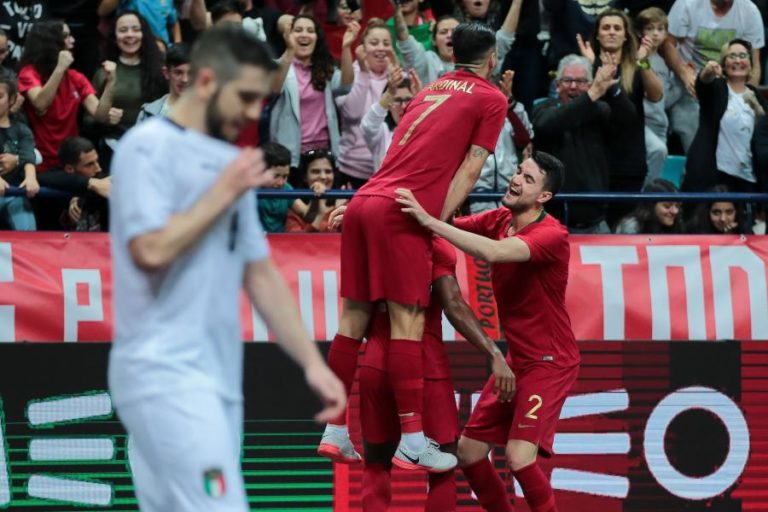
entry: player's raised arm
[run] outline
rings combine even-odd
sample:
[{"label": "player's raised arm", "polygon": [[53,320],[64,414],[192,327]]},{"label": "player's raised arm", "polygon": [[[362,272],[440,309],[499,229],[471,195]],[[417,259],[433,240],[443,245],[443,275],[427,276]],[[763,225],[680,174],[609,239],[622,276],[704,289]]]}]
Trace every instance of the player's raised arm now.
[{"label": "player's raised arm", "polygon": [[293,298],[283,278],[270,259],[265,259],[249,263],[244,277],[244,286],[253,304],[269,328],[275,335],[278,343],[286,352],[304,371],[307,382],[324,404],[324,409],[314,417],[319,422],[326,422],[340,414],[346,405],[346,395],[342,384],[328,367],[318,349],[316,343],[309,338],[305,330]]}]

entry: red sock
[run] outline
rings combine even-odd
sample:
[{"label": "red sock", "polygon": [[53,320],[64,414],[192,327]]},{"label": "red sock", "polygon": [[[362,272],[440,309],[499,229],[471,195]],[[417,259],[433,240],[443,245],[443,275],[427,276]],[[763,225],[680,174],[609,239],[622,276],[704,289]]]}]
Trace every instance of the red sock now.
[{"label": "red sock", "polygon": [[378,463],[366,463],[364,467],[362,481],[362,508],[367,512],[386,512],[391,502],[391,477],[389,469],[382,464]]},{"label": "red sock", "polygon": [[523,491],[526,501],[532,512],[557,512],[553,491],[549,481],[537,463],[535,462],[519,470],[513,472],[514,477],[520,485]]},{"label": "red sock", "polygon": [[484,510],[490,512],[512,512],[513,508],[508,496],[504,482],[499,475],[496,469],[488,458],[484,458],[470,465],[461,468],[471,488]]},{"label": "red sock", "polygon": [[[331,345],[328,356],[328,364],[332,371],[337,375],[344,385],[348,397],[350,394],[354,380],[355,373],[357,366],[358,353],[361,345],[361,341],[340,334],[336,334]],[[345,411],[328,423],[338,425],[346,425],[346,408]]]},{"label": "red sock", "polygon": [[425,512],[453,512],[456,508],[456,489],[455,470],[442,473],[429,473],[429,488],[425,508]]},{"label": "red sock", "polygon": [[419,341],[396,339],[392,339],[389,344],[387,360],[390,383],[392,387],[398,411],[402,433],[414,433],[423,431],[422,418],[424,380],[423,376],[422,345]]}]

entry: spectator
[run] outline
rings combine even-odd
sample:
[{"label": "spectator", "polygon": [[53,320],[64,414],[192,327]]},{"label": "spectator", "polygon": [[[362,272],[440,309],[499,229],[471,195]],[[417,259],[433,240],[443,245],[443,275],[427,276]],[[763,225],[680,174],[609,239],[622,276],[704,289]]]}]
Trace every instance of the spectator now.
[{"label": "spectator", "polygon": [[260,24],[264,32],[267,41],[270,45],[275,55],[281,55],[285,49],[284,40],[282,36],[283,32],[279,30],[278,23],[281,13],[267,2],[264,0],[243,0],[244,10],[244,18],[249,18]]},{"label": "spectator", "polygon": [[[292,209],[302,218],[309,208],[300,199],[280,198],[262,198],[257,201],[259,217],[266,233],[281,233],[285,231],[288,211]],[[294,190],[289,183],[291,153],[288,149],[278,143],[267,143],[263,148],[265,163],[274,176],[272,183],[264,188],[280,190]]]},{"label": "spectator", "polygon": [[286,50],[280,59],[278,69],[274,74],[272,87],[274,93],[279,94],[271,112],[270,123],[271,140],[291,149],[291,166],[298,165],[301,153],[313,149],[330,149],[334,154],[338,154],[339,140],[338,120],[334,97],[348,92],[354,77],[352,66],[351,44],[356,37],[360,27],[355,22],[349,26],[344,39],[345,49],[340,71],[335,69],[333,60],[328,50],[322,28],[311,16],[297,15],[285,32]]},{"label": "spectator", "polygon": [[[742,213],[735,203],[728,201],[714,201],[698,207],[687,230],[688,233],[697,234],[753,234],[751,227],[743,224],[742,217]],[[717,185],[709,191],[713,193],[728,193],[729,189],[723,185]]]},{"label": "spectator", "polygon": [[666,111],[666,103],[672,95],[673,76],[663,59],[658,53],[658,49],[667,36],[668,21],[665,12],[656,7],[650,7],[640,12],[635,20],[635,25],[638,33],[649,40],[651,44],[648,58],[651,68],[662,83],[664,97],[662,101],[652,102],[644,98],[646,158],[648,170],[644,184],[647,184],[661,176],[668,152],[667,147],[667,135],[669,128],[669,122]]},{"label": "spectator", "polygon": [[[70,199],[68,207],[61,216],[63,226],[79,231],[108,231],[108,198],[110,189],[108,188],[104,196],[95,193],[89,192],[82,196],[75,196]],[[64,172],[71,175],[78,175],[87,179],[102,178],[110,184],[111,180],[103,175],[96,149],[90,141],[82,137],[72,137],[63,141],[59,151],[59,157],[62,163]]]},{"label": "spectator", "polygon": [[27,0],[21,1],[17,0],[12,2],[7,1],[3,2],[3,7],[0,11],[0,25],[5,31],[8,38],[8,44],[9,52],[7,65],[16,65],[19,61],[23,52],[26,39],[32,27],[36,24],[51,19],[51,11],[50,4],[55,3],[48,0]]},{"label": "spectator", "polygon": [[[99,135],[105,144],[99,148],[102,162],[108,167],[112,153],[120,137],[135,124],[143,104],[153,101],[162,95],[167,86],[162,70],[162,57],[154,40],[146,20],[136,11],[124,11],[114,19],[109,35],[106,52],[107,58],[117,63],[115,74],[115,83],[112,104],[109,114],[107,126],[99,127]],[[97,91],[102,92],[106,84],[106,76],[104,70],[99,70],[94,77],[94,85]]]},{"label": "spectator", "polygon": [[408,76],[404,75],[402,68],[396,66],[390,70],[387,84],[378,102],[374,103],[363,118],[360,124],[362,133],[367,146],[373,157],[374,173],[379,169],[391,142],[394,131],[403,115],[406,108],[421,88],[421,84],[415,71],[411,70]]},{"label": "spectator", "polygon": [[[534,132],[523,103],[515,101],[512,93],[514,72],[508,69],[504,73],[500,82],[500,88],[508,100],[508,112],[493,154],[489,156],[483,166],[479,177],[473,188],[472,192],[502,192],[506,191],[512,178],[517,171],[519,164],[517,153],[518,149],[522,150],[524,159],[529,157],[532,153],[532,141]],[[500,201],[471,201],[469,205],[471,213],[478,213],[501,207]]]},{"label": "spectator", "polygon": [[152,33],[157,37],[161,38],[167,47],[174,43],[181,42],[181,30],[174,2],[169,0],[102,0],[99,11],[102,16],[109,15],[117,9],[117,14],[120,15],[127,11],[138,12],[147,22],[151,30],[147,31],[146,34]]},{"label": "spectator", "polygon": [[[614,232],[618,234],[678,234],[683,232],[680,211],[680,203],[672,201],[661,201],[657,202],[644,202],[637,206],[634,211],[620,221]],[[643,188],[643,193],[678,193],[677,189],[671,182],[661,179],[657,179]]]},{"label": "spectator", "polygon": [[550,69],[546,65],[544,54],[545,41],[538,39],[542,29],[541,16],[541,7],[538,0],[524,0],[521,6],[515,40],[502,65],[502,70],[510,69],[516,72],[513,94],[516,100],[523,103],[527,111],[531,111],[535,100],[548,94],[548,89],[551,81],[548,74]]},{"label": "spectator", "polygon": [[736,38],[723,46],[719,62],[711,61],[703,68],[696,81],[696,90],[701,106],[699,126],[686,163],[686,174],[682,188],[686,191],[699,191],[708,189],[717,184],[725,185],[734,192],[756,191],[758,180],[765,179],[755,172],[753,153],[755,145],[768,144],[768,140],[754,140],[756,122],[764,117],[768,104],[749,82],[753,71],[752,64],[753,52],[748,41]]},{"label": "spectator", "polygon": [[[552,154],[562,161],[566,169],[562,191],[575,192],[606,192],[609,188],[610,170],[607,151],[607,139],[611,137],[612,127],[611,121],[621,125],[636,116],[634,107],[626,94],[617,94],[616,65],[604,64],[598,69],[593,82],[592,65],[587,58],[575,55],[567,55],[559,62],[556,77],[558,99],[550,99],[534,107],[533,118],[537,149]],[[606,219],[605,205],[593,203],[573,203],[568,208],[567,225],[570,231],[577,234],[606,234],[611,232]],[[550,212],[564,220],[564,211],[556,204],[551,206]]]},{"label": "spectator", "polygon": [[[327,150],[310,150],[302,155],[298,170],[305,187],[314,191],[317,196],[321,196],[333,188],[338,176],[335,159]],[[313,199],[307,204],[302,200],[298,200],[307,207],[303,216],[299,214],[292,208],[288,213],[286,224],[286,232],[324,232],[329,231],[328,221],[331,213],[334,209],[346,203],[346,200],[321,199]],[[345,189],[349,187],[345,185],[340,188]]]},{"label": "spectator", "polygon": [[350,92],[342,96],[337,96],[335,101],[338,108],[341,125],[341,134],[338,157],[341,175],[344,181],[352,184],[354,188],[359,188],[368,180],[375,170],[372,155],[366,144],[360,125],[363,116],[380,97],[387,83],[389,63],[394,60],[391,36],[382,19],[370,19],[363,35],[363,44],[357,48],[357,61],[353,66],[354,78]]},{"label": "spectator", "polygon": [[594,31],[596,16],[615,4],[616,0],[593,0],[589,1],[557,0],[541,0],[544,8],[548,12],[550,22],[549,31],[550,40],[547,51],[547,58],[549,69],[557,69],[560,60],[567,55],[580,52],[576,36],[580,35],[585,41]]},{"label": "spectator", "polygon": [[168,82],[168,93],[152,102],[143,104],[136,121],[139,122],[154,116],[165,116],[178,99],[189,83],[190,70],[191,66],[188,46],[184,43],[178,43],[169,49],[165,59],[165,65],[162,69],[162,74]]},{"label": "spectator", "polygon": [[[583,43],[581,36],[576,36],[583,55],[590,59],[596,69],[605,63],[616,67],[619,87],[612,90],[613,94],[627,95],[635,109],[631,116],[625,118],[624,113],[611,109],[611,136],[606,140],[610,172],[609,190],[614,191],[637,191],[641,189],[647,173],[643,99],[647,98],[652,102],[659,102],[663,96],[663,86],[651,68],[648,58],[650,54],[651,43],[649,38],[644,37],[639,49],[628,17],[624,12],[614,9],[608,9],[597,16],[596,27],[591,44]],[[622,208],[616,208],[613,215],[619,216]],[[622,119],[614,118],[613,115],[620,115]]]},{"label": "spectator", "polygon": [[4,30],[0,29],[0,76],[8,77],[15,82],[17,81],[17,75],[13,68],[7,65],[8,59],[10,52],[9,39],[7,34]]},{"label": "spectator", "polygon": [[44,159],[37,169],[41,174],[60,165],[58,158],[58,149],[63,139],[80,134],[77,121],[80,105],[99,122],[108,122],[114,89],[116,63],[107,60],[102,64],[105,74],[104,88],[100,100],[96,95],[93,85],[82,74],[70,68],[73,61],[72,52],[74,41],[66,24],[54,21],[37,23],[29,33],[20,64],[19,89],[26,99],[24,106],[34,135],[36,147]]},{"label": "spectator", "polygon": [[497,31],[502,26],[501,3],[499,0],[455,0],[454,17],[461,22],[476,22],[484,24]]},{"label": "spectator", "polygon": [[[433,24],[435,20],[430,10],[425,13],[420,12],[420,0],[404,0],[406,1],[395,2],[395,12],[401,14],[409,35],[413,37],[417,42],[423,46],[424,50],[429,50],[433,49]],[[394,15],[387,20],[386,25],[390,32],[392,41],[396,39],[397,35],[395,24],[396,22]]]},{"label": "spectator", "polygon": [[[36,222],[28,198],[34,197],[38,192],[40,187],[36,179],[34,147],[34,141],[30,129],[24,124],[13,120],[10,115],[17,94],[16,83],[9,76],[2,76],[0,81],[0,219],[11,229],[21,231],[36,231]],[[16,196],[4,196],[6,188],[10,186],[26,188],[26,197]]]},{"label": "spectator", "polygon": [[232,22],[240,25],[243,21],[244,8],[242,4],[239,0],[220,0],[212,5],[210,12],[213,25],[217,25],[220,23]]}]

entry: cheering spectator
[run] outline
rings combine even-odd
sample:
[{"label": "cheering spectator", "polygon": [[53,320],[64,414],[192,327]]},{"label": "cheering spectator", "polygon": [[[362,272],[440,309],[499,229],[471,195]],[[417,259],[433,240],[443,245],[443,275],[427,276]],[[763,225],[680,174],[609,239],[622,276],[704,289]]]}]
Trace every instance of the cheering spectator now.
[{"label": "cheering spectator", "polygon": [[102,0],[98,10],[102,16],[110,15],[116,8],[119,15],[129,11],[138,12],[147,22],[151,30],[146,31],[147,36],[151,33],[162,40],[167,47],[174,43],[181,42],[181,31],[174,2],[167,0]]},{"label": "cheering spectator", "polygon": [[[608,190],[610,173],[606,144],[612,130],[611,120],[618,124],[630,122],[636,117],[635,108],[626,94],[617,94],[618,80],[614,78],[617,67],[608,63],[599,68],[593,81],[592,64],[586,57],[569,55],[560,60],[556,76],[558,98],[548,100],[534,107],[533,118],[537,149],[552,154],[562,161],[566,169],[562,191],[575,192],[604,192]],[[583,234],[605,234],[610,233],[604,204],[588,203],[569,204],[567,226],[572,233]],[[561,218],[565,216],[562,207],[556,204],[549,207],[550,212]]]},{"label": "cheering spectator", "polygon": [[9,39],[6,32],[0,28],[0,76],[6,76],[11,78],[15,82],[17,78],[16,72],[9,66],[6,63],[10,54]]},{"label": "cheering spectator", "polygon": [[29,123],[34,135],[36,147],[44,158],[37,170],[42,173],[59,166],[58,151],[61,142],[68,137],[79,135],[77,120],[80,106],[98,121],[107,123],[109,117],[114,89],[116,63],[107,60],[102,64],[105,75],[103,91],[99,100],[91,83],[80,73],[70,68],[73,61],[72,52],[74,41],[66,24],[54,21],[37,23],[27,37],[25,49],[20,62],[19,89],[26,99],[25,106]]},{"label": "cheering spectator", "polygon": [[220,0],[212,5],[210,12],[213,25],[217,25],[221,23],[225,23],[229,22],[239,24],[243,22],[244,7],[239,0]]},{"label": "cheering spectator", "polygon": [[502,23],[501,10],[501,2],[498,0],[456,0],[456,6],[453,13],[454,17],[461,22],[476,22],[484,24],[495,30],[499,29]]},{"label": "cheering spectator", "polygon": [[[630,118],[617,119],[612,117],[618,112],[611,111],[612,135],[606,140],[608,152],[609,166],[611,174],[609,185],[611,191],[640,191],[647,173],[643,99],[646,98],[655,103],[663,98],[663,86],[651,68],[648,58],[650,54],[651,43],[649,37],[644,37],[639,49],[628,17],[623,11],[608,9],[597,16],[595,33],[591,44],[583,42],[579,35],[577,39],[583,55],[593,61],[595,70],[605,63],[616,67],[619,87],[613,89],[611,93],[626,95],[634,106],[634,115]],[[622,209],[617,208],[616,214]]]},{"label": "cheering spectator", "polygon": [[[753,234],[752,229],[744,224],[742,220],[742,213],[735,203],[728,201],[721,201],[717,200],[701,206],[696,211],[692,218],[687,232],[693,234]],[[729,189],[723,185],[717,185],[709,191],[713,193],[728,193]]]},{"label": "cheering spectator", "polygon": [[[334,183],[339,179],[334,157],[329,151],[322,150],[311,150],[302,154],[298,172],[303,182],[302,186],[314,191],[317,196],[321,196],[334,187]],[[303,201],[299,200],[306,208],[302,216],[294,207],[288,213],[286,223],[286,232],[324,232],[329,231],[328,221],[331,213],[334,209],[346,203],[346,200],[321,199],[313,199],[308,204]],[[345,185],[340,188],[345,189],[349,187]]]},{"label": "cheering spectator", "polygon": [[191,66],[188,46],[183,43],[178,43],[169,49],[165,59],[165,65],[162,69],[162,74],[168,82],[168,86],[169,92],[155,101],[142,105],[136,122],[140,122],[150,117],[157,116],[165,116],[180,96],[189,83],[190,70]]},{"label": "cheering spectator", "polygon": [[701,106],[699,127],[686,162],[686,174],[682,188],[686,191],[702,191],[718,184],[726,185],[731,191],[744,192],[757,190],[758,178],[765,178],[756,174],[753,158],[753,146],[768,144],[768,140],[755,140],[755,124],[764,117],[768,104],[748,81],[752,75],[752,48],[747,40],[735,39],[723,46],[719,62],[709,61],[702,70],[696,81],[696,90]]},{"label": "cheering spectator", "polygon": [[[292,209],[301,217],[307,212],[308,206],[299,199],[281,198],[261,198],[257,201],[259,217],[266,233],[283,233],[285,229],[288,211]],[[274,176],[273,182],[263,188],[288,191],[294,189],[289,183],[291,153],[288,149],[278,143],[267,143],[263,148],[265,163]]]},{"label": "cheering spectator", "polygon": [[[620,221],[616,228],[615,233],[620,234],[678,234],[683,232],[680,211],[680,203],[673,201],[660,201],[658,202],[644,202],[637,206],[634,211]],[[678,193],[677,188],[669,181],[658,178],[643,188],[643,193]]]},{"label": "cheering spectator", "polygon": [[[107,190],[106,197],[90,191],[81,196],[72,197],[66,210],[61,216],[63,225],[77,231],[108,231],[108,202],[109,190]],[[63,165],[64,172],[90,179],[98,177],[110,182],[110,178],[103,176],[96,147],[88,140],[82,137],[71,137],[62,142],[59,152],[59,157]]]},{"label": "cheering spectator", "polygon": [[349,92],[353,77],[351,46],[359,30],[359,24],[351,23],[344,37],[344,47],[341,71],[335,70],[333,60],[328,50],[322,27],[309,15],[297,15],[285,32],[286,50],[280,58],[278,70],[274,74],[272,86],[273,92],[279,95],[273,107],[270,118],[271,141],[278,142],[292,151],[291,166],[298,165],[301,153],[313,149],[330,149],[334,154],[338,154],[339,142],[338,118],[333,97]]},{"label": "cheering spectator", "polygon": [[[33,134],[25,124],[15,121],[10,117],[11,109],[17,95],[16,84],[9,76],[1,76],[0,82],[0,217],[10,229],[21,231],[34,231],[36,227],[35,217],[27,198],[35,197],[40,188],[36,178]],[[5,189],[9,186],[13,186],[25,188],[27,197],[4,197]]]},{"label": "cheering spectator", "polygon": [[[429,50],[433,49],[433,24],[435,20],[430,11],[423,14],[420,11],[420,0],[406,0],[394,2],[395,12],[401,15],[407,28],[408,34],[414,38],[425,50]],[[395,15],[387,20],[386,24],[394,41],[397,37],[396,22]]]},{"label": "cheering spectator", "polygon": [[[108,59],[116,62],[115,83],[112,104],[109,114],[108,125],[100,128],[99,133],[106,146],[99,149],[103,161],[107,167],[118,139],[136,123],[142,105],[159,98],[168,87],[162,72],[162,57],[153,39],[147,22],[138,12],[126,11],[116,17],[111,27],[106,54]],[[97,91],[103,91],[106,84],[106,75],[104,70],[99,70],[94,77],[94,85]]]},{"label": "cheering spectator", "polygon": [[368,180],[375,170],[373,157],[365,142],[360,125],[361,119],[374,103],[378,101],[387,83],[388,67],[394,57],[391,36],[382,20],[378,19],[371,19],[363,35],[363,44],[357,50],[357,62],[353,65],[354,79],[350,92],[346,95],[335,97],[341,123],[341,135],[338,159],[343,180],[352,184],[354,188],[359,188]]}]

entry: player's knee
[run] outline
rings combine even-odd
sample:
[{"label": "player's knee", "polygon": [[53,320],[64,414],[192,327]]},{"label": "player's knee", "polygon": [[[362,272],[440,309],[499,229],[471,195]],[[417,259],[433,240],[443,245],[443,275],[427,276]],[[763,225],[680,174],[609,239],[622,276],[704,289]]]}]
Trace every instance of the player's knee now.
[{"label": "player's knee", "polygon": [[505,452],[508,467],[513,471],[517,471],[536,462],[538,448],[534,444],[524,441],[510,441],[507,445]]},{"label": "player's knee", "polygon": [[468,438],[463,437],[458,441],[456,454],[459,466],[467,466],[475,463],[488,455],[488,451],[481,448],[478,443]]}]

